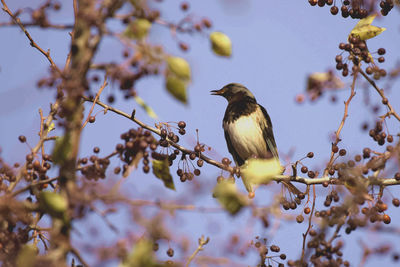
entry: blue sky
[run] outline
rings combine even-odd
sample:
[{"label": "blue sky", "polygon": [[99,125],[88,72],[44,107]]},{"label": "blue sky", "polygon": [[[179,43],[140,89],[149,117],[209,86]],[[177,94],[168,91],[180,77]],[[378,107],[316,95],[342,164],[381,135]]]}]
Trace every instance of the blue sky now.
[{"label": "blue sky", "polygon": [[[306,166],[320,172],[330,155],[330,136],[337,128],[343,115],[344,102],[349,95],[350,77],[342,80],[346,83],[345,89],[335,94],[338,100],[334,104],[330,102],[330,93],[313,103],[296,104],[294,100],[297,94],[304,92],[307,75],[314,72],[322,72],[335,67],[335,55],[339,53],[338,44],[345,40],[357,21],[330,15],[329,8],[311,7],[307,1],[283,1],[205,0],[201,1],[190,1],[190,12],[199,18],[208,17],[213,21],[213,30],[223,31],[231,38],[233,45],[233,56],[227,59],[214,56],[206,34],[179,35],[180,39],[190,44],[190,51],[186,53],[180,51],[166,28],[156,25],[152,27],[149,39],[152,43],[163,44],[168,53],[186,58],[192,69],[192,82],[189,88],[189,103],[186,107],[175,101],[164,89],[163,77],[142,79],[136,86],[138,93],[157,113],[160,121],[186,121],[188,134],[180,140],[189,148],[195,144],[195,129],[199,129],[200,140],[212,148],[208,154],[218,160],[228,155],[221,125],[226,106],[225,99],[209,95],[209,91],[220,88],[229,82],[239,82],[247,86],[269,113],[273,123],[276,141],[281,156],[293,151],[292,162],[313,151],[316,157],[305,161]],[[35,88],[38,78],[48,74],[48,63],[43,56],[32,48],[20,30],[14,27],[2,27],[0,31],[2,38],[0,53],[0,115],[2,156],[11,162],[20,161],[29,150],[16,139],[19,134],[26,135],[30,144],[35,144],[39,123],[38,107],[48,111],[48,103],[55,94],[52,90]],[[262,230],[258,222],[251,218],[248,210],[234,218],[222,214],[180,213],[178,217],[169,221],[170,225],[179,227],[179,232],[192,238],[190,248],[194,250],[199,234],[211,235],[211,242],[202,253],[221,256],[218,246],[226,241],[230,233],[246,228],[249,241],[257,235],[264,235],[282,247],[289,258],[295,258],[300,254],[301,234],[306,228],[306,224],[282,223],[275,235],[271,229]],[[357,93],[349,109],[349,115],[342,133],[341,147],[346,148],[350,158],[361,151],[363,147],[370,146],[378,149],[366,134],[361,134],[360,127],[363,122],[374,122],[370,110],[363,102],[366,94],[370,96],[371,103],[380,104],[380,98],[372,88],[365,90],[357,85]],[[97,115],[95,124],[87,126],[83,134],[81,155],[89,154],[94,146],[101,144],[101,152],[105,155],[113,149],[123,131],[136,126],[125,119],[109,113]],[[386,61],[381,66],[390,69],[399,61],[400,30],[398,20],[399,10],[393,10],[387,17],[375,20],[374,25],[388,28],[382,34],[368,41],[369,50],[375,51],[382,46],[387,50]],[[124,181],[124,192],[132,197],[154,199],[155,193],[172,201],[183,197],[189,185],[180,183],[176,176],[177,192],[167,192],[158,180],[142,174],[140,170]],[[29,32],[42,48],[49,49],[56,63],[63,66],[68,51],[69,37],[67,31],[42,30],[32,27]],[[388,238],[395,243],[398,239],[377,233],[361,231],[345,239],[345,258],[357,265],[361,255],[358,241],[368,242],[372,237],[378,243]],[[121,59],[120,43],[107,37],[101,44],[96,62]],[[160,8],[162,18],[168,21],[178,21],[183,15],[177,2],[165,1],[160,4],[151,4]],[[137,108],[137,117],[152,126],[156,121],[148,117],[132,100],[124,101],[119,96],[115,106],[129,113],[133,108]],[[212,166],[205,166],[198,182],[211,190],[220,171]],[[279,191],[279,186],[269,186],[257,192],[255,203],[264,204],[272,200]],[[62,12],[52,15],[53,21],[72,23],[72,7],[65,5]],[[190,202],[201,206],[219,206],[209,192]],[[389,98],[396,111],[400,110],[400,91],[398,82],[389,93]],[[28,1],[8,1],[9,9],[38,4]],[[121,228],[129,232],[127,213],[113,217],[122,222]],[[103,224],[104,234],[96,238],[110,242],[115,238]],[[392,226],[399,226],[400,217],[391,207]],[[110,84],[103,92],[102,99],[118,89]],[[258,257],[253,256],[237,261],[253,265]],[[399,126],[392,120],[388,121],[389,130],[395,133]],[[387,266],[394,264],[389,258],[378,259]],[[0,21],[7,21],[8,17],[3,11],[0,15]],[[327,189],[318,189],[319,194],[325,196]],[[117,22],[109,26],[114,29],[121,28]],[[373,257],[367,266],[375,266],[376,262]],[[392,194],[399,194],[399,189],[389,189]],[[101,85],[93,84],[93,92]],[[84,243],[76,235],[76,243]],[[299,208],[291,214],[301,213]],[[379,114],[385,113],[383,105]],[[245,190],[239,181],[239,189]],[[88,221],[96,222],[95,216]],[[323,197],[319,203],[322,209]],[[160,251],[160,258],[166,254]]]}]

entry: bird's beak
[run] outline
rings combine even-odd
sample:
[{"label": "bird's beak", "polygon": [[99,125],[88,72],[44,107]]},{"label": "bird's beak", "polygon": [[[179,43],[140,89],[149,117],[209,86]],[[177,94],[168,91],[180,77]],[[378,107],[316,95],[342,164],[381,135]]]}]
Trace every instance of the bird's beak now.
[{"label": "bird's beak", "polygon": [[210,91],[211,93],[211,95],[222,95],[223,94],[225,90],[223,89],[219,89],[221,90],[214,90]]}]

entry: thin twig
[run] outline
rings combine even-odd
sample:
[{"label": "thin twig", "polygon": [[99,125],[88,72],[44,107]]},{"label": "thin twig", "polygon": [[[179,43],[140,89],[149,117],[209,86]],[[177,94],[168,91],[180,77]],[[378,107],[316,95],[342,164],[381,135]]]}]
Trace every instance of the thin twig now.
[{"label": "thin twig", "polygon": [[301,262],[304,262],[305,251],[306,241],[307,236],[312,227],[312,219],[314,212],[315,205],[316,199],[316,194],[315,185],[313,185],[313,200],[311,212],[309,216],[309,218],[308,227],[306,232],[302,234],[303,236],[302,251],[301,258]]},{"label": "thin twig", "polygon": [[88,122],[91,115],[93,111],[95,104],[103,90],[107,85],[107,78],[105,75],[104,80],[104,81],[102,85],[96,95],[93,101],[93,103],[90,110],[88,115],[84,123],[81,128],[82,130],[85,127]]},{"label": "thin twig", "polygon": [[25,34],[29,40],[32,47],[34,47],[47,58],[51,65],[57,72],[61,74],[62,73],[61,71],[54,62],[50,55],[50,51],[49,50],[46,52],[35,42],[29,33],[25,28],[23,24],[21,23],[20,19],[15,16],[8,7],[4,0],[1,0],[2,5],[3,3],[3,8],[2,8],[13,20],[21,29]]},{"label": "thin twig", "polygon": [[204,245],[206,245],[209,241],[210,240],[208,236],[205,240],[203,235],[198,241],[199,245],[198,246],[191,256],[189,258],[186,264],[186,267],[188,267],[193,259],[194,259],[199,252],[203,250]]},{"label": "thin twig", "polygon": [[364,78],[373,86],[380,96],[381,96],[382,100],[385,99],[385,101],[387,101],[385,105],[388,107],[389,111],[389,115],[393,115],[399,122],[400,120],[400,116],[397,114],[392,106],[389,101],[384,94],[384,90],[379,88],[373,80],[360,68],[359,71]]},{"label": "thin twig", "polygon": [[86,263],[86,262],[82,257],[79,252],[79,250],[78,252],[75,248],[71,247],[70,250],[70,252],[76,256],[81,264],[85,267],[89,267],[90,265]]},{"label": "thin twig", "polygon": [[40,185],[50,183],[58,179],[58,177],[54,177],[54,178],[38,181],[38,182],[30,184],[22,188],[15,191],[10,195],[13,196],[13,197],[34,187]]},{"label": "thin twig", "polygon": [[[357,72],[356,70],[353,74],[353,81],[351,87],[351,92],[349,97],[345,103],[345,107],[343,116],[340,124],[335,134],[335,140],[334,145],[337,145],[340,141],[340,134],[343,127],[348,116],[348,111],[349,105],[356,93],[355,90],[355,84],[357,76]],[[332,150],[331,153],[330,159],[324,171],[324,176],[326,176],[334,161],[335,157],[335,154]]]},{"label": "thin twig", "polygon": [[[51,128],[50,126],[52,122],[54,117],[57,112],[59,104],[57,100],[55,104],[51,106],[51,109],[49,113],[43,126],[43,129],[42,134],[39,141],[33,149],[32,147],[31,154],[34,156],[41,148],[43,143],[47,138],[47,134],[50,132]],[[25,163],[20,169],[15,180],[16,181],[11,182],[8,188],[7,187],[7,192],[12,192],[12,191],[22,178],[24,174],[26,171],[27,163]]]}]

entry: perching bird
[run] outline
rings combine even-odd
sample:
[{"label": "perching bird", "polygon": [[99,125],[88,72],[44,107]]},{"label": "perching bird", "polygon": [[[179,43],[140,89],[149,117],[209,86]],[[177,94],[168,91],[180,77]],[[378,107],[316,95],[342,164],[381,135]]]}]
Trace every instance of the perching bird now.
[{"label": "perching bird", "polygon": [[[258,104],[253,94],[243,85],[236,83],[231,83],[218,90],[211,91],[212,95],[219,95],[224,97],[228,100],[228,105],[223,120],[223,127],[228,148],[235,162],[238,167],[242,166],[248,159],[254,157],[267,159],[272,158],[279,160],[279,158],[273,132],[271,120],[267,112],[264,107]],[[285,183],[291,192],[298,194],[300,191],[290,183]],[[252,191],[252,186],[243,181],[248,191]]]}]

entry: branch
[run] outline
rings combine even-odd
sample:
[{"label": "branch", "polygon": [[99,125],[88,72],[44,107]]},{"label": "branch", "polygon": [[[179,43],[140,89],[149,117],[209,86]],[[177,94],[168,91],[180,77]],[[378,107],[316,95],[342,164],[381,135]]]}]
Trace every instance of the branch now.
[{"label": "branch", "polygon": [[[32,155],[34,156],[41,148],[43,143],[47,140],[48,140],[47,136],[51,128],[50,126],[58,109],[59,104],[58,101],[53,105],[51,106],[49,115],[48,115],[46,120],[44,124],[42,125],[44,129],[41,129],[41,134],[39,142],[36,145],[31,151]],[[12,191],[21,179],[22,179],[23,175],[26,171],[27,163],[25,163],[20,169],[18,173],[15,181],[11,182],[7,190],[8,193],[12,192]]]},{"label": "branch", "polygon": [[29,33],[25,28],[23,24],[21,23],[20,19],[15,16],[10,10],[6,4],[4,0],[1,0],[2,5],[3,3],[3,8],[2,8],[13,20],[21,29],[25,34],[29,40],[32,47],[34,47],[47,58],[51,65],[57,72],[61,74],[61,71],[54,62],[50,55],[50,50],[49,50],[46,52],[35,42]]},{"label": "branch", "polygon": [[85,121],[81,128],[82,130],[85,127],[88,122],[93,110],[97,100],[98,100],[99,97],[103,90],[107,85],[108,84],[107,82],[107,78],[105,75],[104,80],[104,81],[102,85],[96,95],[94,101],[93,99],[93,104],[90,110],[86,120]]},{"label": "branch", "polygon": [[[302,250],[301,258],[301,262],[304,262],[305,251],[306,239],[308,234],[312,227],[312,218],[314,213],[316,198],[316,192],[315,185],[313,185],[313,200],[311,212],[309,218],[308,227],[306,231],[303,235]],[[309,190],[310,189],[306,190],[309,191]]]},{"label": "branch", "polygon": [[[143,128],[148,130],[160,136],[161,132],[158,128],[154,128],[142,122],[133,116],[130,115],[122,111],[112,107],[100,101],[96,101],[96,104],[104,108],[129,119],[137,124]],[[200,158],[202,159],[209,164],[213,165],[221,169],[226,170],[232,173],[234,172],[233,167],[227,166],[221,163],[201,154],[200,153]],[[194,152],[195,151],[193,151],[173,142],[171,139],[167,138],[168,141],[170,145],[187,154]],[[82,97],[85,101],[92,102],[92,103],[95,101],[86,97]],[[131,113],[135,115],[135,110]]]},{"label": "branch", "polygon": [[[35,27],[46,28],[50,28],[60,30],[68,30],[73,28],[73,25],[63,24],[47,24],[43,26],[33,22],[19,22],[25,27]],[[2,22],[0,23],[0,27],[9,26],[19,26],[19,24],[15,22],[15,20],[8,22]]]},{"label": "branch", "polygon": [[400,117],[395,111],[391,104],[390,104],[388,99],[384,94],[384,90],[379,88],[373,80],[360,68],[359,71],[364,78],[372,85],[382,98],[382,102],[389,108],[389,115],[393,115],[398,121],[400,121]]},{"label": "branch", "polygon": [[17,195],[34,187],[40,185],[50,183],[58,179],[58,177],[56,177],[54,178],[48,179],[39,181],[35,183],[30,184],[18,190],[17,190],[10,195],[13,196],[13,197]]},{"label": "branch", "polygon": [[[353,81],[351,87],[351,93],[349,97],[345,103],[345,107],[343,116],[340,124],[335,134],[335,140],[334,144],[337,145],[340,141],[341,140],[340,137],[341,130],[342,130],[347,117],[348,117],[348,108],[350,103],[352,99],[355,95],[356,94],[355,89],[355,84],[358,72],[356,70],[353,75]],[[328,172],[334,161],[335,157],[334,158],[335,154],[332,150],[329,162],[327,165],[327,166],[324,171],[324,176],[326,176]]]},{"label": "branch", "polygon": [[198,253],[199,252],[203,250],[203,246],[207,244],[209,241],[210,240],[208,236],[205,240],[203,235],[202,237],[201,235],[201,239],[200,237],[198,241],[199,243],[199,244],[197,248],[189,258],[186,264],[186,267],[188,267],[189,266],[191,262],[195,257]]},{"label": "branch", "polygon": [[[277,175],[272,179],[277,182],[288,181],[300,183],[307,185],[322,184],[326,182],[330,184],[342,184],[337,178],[330,177],[326,175],[320,178],[308,178],[297,176],[294,177],[290,175]],[[136,118],[120,110],[110,106],[102,102],[97,100],[96,104],[106,109],[129,119],[137,124],[141,127],[150,131],[160,136],[161,132],[159,129],[150,126],[142,122]],[[394,178],[377,178],[373,176],[365,177],[364,178],[369,180],[369,185],[384,185],[382,186],[400,185],[400,181],[399,181]],[[230,172],[233,173],[233,167],[227,166],[204,155],[200,153],[200,158],[209,164]],[[169,139],[167,139],[170,145],[176,148],[182,152],[188,154],[192,153],[193,151],[182,146],[176,143]],[[81,97],[86,101],[93,103],[95,100],[85,97]],[[131,113],[134,114],[135,110]]]}]

